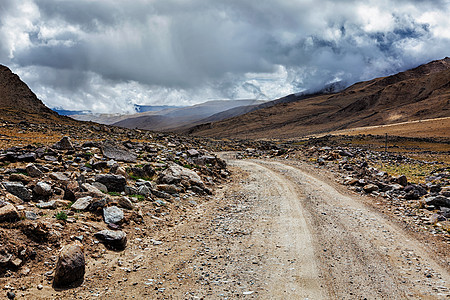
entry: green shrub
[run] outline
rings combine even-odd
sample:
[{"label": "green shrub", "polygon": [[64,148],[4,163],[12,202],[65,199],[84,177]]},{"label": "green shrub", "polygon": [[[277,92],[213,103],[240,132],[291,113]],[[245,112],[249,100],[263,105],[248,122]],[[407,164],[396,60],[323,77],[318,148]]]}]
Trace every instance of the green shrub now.
[{"label": "green shrub", "polygon": [[59,212],[55,215],[56,219],[61,220],[65,220],[63,221],[67,220],[67,215],[64,211],[60,211],[62,212]]}]

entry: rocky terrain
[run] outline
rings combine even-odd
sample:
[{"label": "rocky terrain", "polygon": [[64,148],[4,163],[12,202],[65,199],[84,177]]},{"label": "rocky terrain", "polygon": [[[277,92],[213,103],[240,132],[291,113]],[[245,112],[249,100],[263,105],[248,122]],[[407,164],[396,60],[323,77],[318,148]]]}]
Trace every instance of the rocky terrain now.
[{"label": "rocky terrain", "polygon": [[[134,226],[174,226],[180,221],[172,216],[186,211],[210,197],[216,184],[229,175],[224,162],[203,148],[202,142],[194,141],[190,142],[173,136],[156,135],[117,128],[108,128],[109,136],[97,126],[89,128],[86,124],[85,131],[79,132],[82,127],[65,126],[54,128],[53,135],[73,131],[72,139],[66,135],[54,143],[43,141],[25,145],[10,147],[12,141],[5,137],[7,147],[0,151],[0,219],[1,241],[0,266],[1,280],[9,297],[20,291],[25,293],[31,286],[27,285],[19,286],[15,284],[18,278],[44,276],[33,288],[41,289],[48,285],[62,289],[81,283],[84,273],[85,254],[95,258],[107,249],[120,252],[127,247],[127,239],[135,234]],[[27,138],[35,137],[50,128],[46,125],[23,122],[19,124],[3,123],[4,136],[12,131],[27,131]],[[100,135],[110,140],[99,140]],[[86,140],[94,135],[98,139]],[[67,246],[60,252],[62,246]]]}]

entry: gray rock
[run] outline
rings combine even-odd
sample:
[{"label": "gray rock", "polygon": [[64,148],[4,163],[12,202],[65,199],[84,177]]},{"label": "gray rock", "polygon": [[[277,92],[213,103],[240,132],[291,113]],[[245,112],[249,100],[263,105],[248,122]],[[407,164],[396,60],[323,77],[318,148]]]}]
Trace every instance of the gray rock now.
[{"label": "gray rock", "polygon": [[29,176],[36,178],[41,177],[43,174],[43,172],[33,164],[28,164],[26,167],[26,171]]},{"label": "gray rock", "polygon": [[60,150],[73,150],[74,148],[70,139],[70,137],[65,136],[59,141],[53,145],[53,148]]},{"label": "gray rock", "polygon": [[75,243],[64,246],[60,252],[54,275],[53,286],[56,288],[63,288],[75,286],[81,284],[84,279],[85,269],[85,259],[83,250],[81,245],[79,242],[75,242]]},{"label": "gray rock", "polygon": [[71,205],[71,209],[74,210],[81,210],[81,211],[85,210],[92,204],[93,200],[94,199],[90,196],[86,196],[88,197],[83,197],[78,199]]},{"label": "gray rock", "polygon": [[137,156],[121,145],[108,141],[104,142],[101,148],[102,152],[105,157],[109,159],[113,159],[117,161],[130,162],[136,162],[137,160]]},{"label": "gray rock", "polygon": [[121,231],[101,230],[93,235],[109,248],[116,250],[122,250],[126,248],[127,241],[127,237],[125,232]]},{"label": "gray rock", "polygon": [[25,218],[29,220],[36,220],[38,219],[38,215],[32,211],[25,211]]},{"label": "gray rock", "polygon": [[[99,190],[99,189],[92,185],[88,183],[84,183],[80,185],[86,191],[93,197],[97,197],[100,198],[104,196],[104,193]],[[104,189],[107,191],[107,188]],[[96,183],[99,184],[101,183]]]},{"label": "gray rock", "polygon": [[17,157],[17,160],[23,162],[32,162],[36,161],[36,157],[37,157],[36,153],[30,152],[29,153],[25,153]]},{"label": "gray rock", "polygon": [[33,189],[34,193],[40,196],[50,196],[52,193],[52,187],[48,184],[44,182],[38,182]]},{"label": "gray rock", "polygon": [[92,182],[94,183],[90,184],[99,190],[104,192],[108,192],[108,188],[103,184],[99,182]]},{"label": "gray rock", "polygon": [[174,184],[181,183],[186,186],[193,185],[202,186],[204,185],[199,175],[195,172],[191,170],[175,164],[173,164],[163,171],[157,180],[161,183],[170,184]]},{"label": "gray rock", "polygon": [[111,207],[107,207],[103,208],[103,215],[105,223],[110,224],[110,223],[115,224],[119,223],[123,220],[124,216],[123,210],[116,206],[109,206]]},{"label": "gray rock", "polygon": [[95,181],[100,183],[106,186],[109,192],[123,192],[127,183],[125,177],[121,175],[107,174],[100,174],[95,177]]},{"label": "gray rock", "polygon": [[137,190],[137,194],[139,195],[148,196],[151,194],[151,190],[145,185],[140,186]]},{"label": "gray rock", "polygon": [[36,204],[36,207],[43,209],[55,209],[57,208],[57,204],[55,200],[53,200],[46,202],[40,201],[40,202]]},{"label": "gray rock", "polygon": [[18,197],[24,201],[29,201],[31,198],[31,191],[22,184],[23,183],[17,182],[2,182],[3,185],[8,192]]},{"label": "gray rock", "polygon": [[68,182],[69,180],[69,178],[67,176],[60,172],[52,172],[54,173],[50,173],[50,175],[49,175],[51,179],[64,182]]},{"label": "gray rock", "polygon": [[16,221],[20,219],[20,216],[17,210],[14,205],[11,204],[6,202],[0,201],[0,222],[3,222],[8,221],[12,222]]},{"label": "gray rock", "polygon": [[425,199],[426,205],[430,205],[438,207],[445,207],[450,208],[450,199],[446,197],[442,196],[437,196],[435,197],[429,197]]},{"label": "gray rock", "polygon": [[192,157],[198,156],[200,154],[197,150],[193,149],[189,149],[188,151],[187,149],[187,154]]},{"label": "gray rock", "polygon": [[170,194],[176,194],[182,192],[183,190],[182,188],[172,184],[159,184],[161,185],[157,185],[156,188],[161,191],[163,191]]}]

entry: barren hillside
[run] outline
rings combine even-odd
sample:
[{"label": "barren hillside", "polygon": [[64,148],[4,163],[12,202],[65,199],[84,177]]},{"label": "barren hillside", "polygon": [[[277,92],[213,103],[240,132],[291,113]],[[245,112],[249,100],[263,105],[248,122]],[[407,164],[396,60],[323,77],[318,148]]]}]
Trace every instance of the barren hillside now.
[{"label": "barren hillside", "polygon": [[218,122],[202,124],[185,131],[190,134],[202,136],[236,138],[287,138],[357,127],[390,124],[425,119],[446,117],[450,116],[450,58],[444,58],[395,75],[379,78],[364,82],[357,83],[339,93],[313,96],[300,98],[296,101],[288,103],[282,103],[243,115]]}]

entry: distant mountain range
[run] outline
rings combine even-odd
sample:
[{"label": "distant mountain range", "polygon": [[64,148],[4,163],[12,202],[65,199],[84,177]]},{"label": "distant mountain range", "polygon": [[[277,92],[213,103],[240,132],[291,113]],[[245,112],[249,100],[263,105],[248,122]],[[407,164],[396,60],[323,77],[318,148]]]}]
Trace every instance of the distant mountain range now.
[{"label": "distant mountain range", "polygon": [[[450,117],[450,57],[441,60],[433,61],[413,69],[390,76],[375,79],[355,84],[338,93],[318,93],[307,95],[290,95],[254,108],[248,113],[223,120],[209,122],[192,127],[181,129],[181,133],[212,137],[241,138],[290,138],[350,128],[406,122],[434,118]],[[449,122],[449,118],[442,121]]]},{"label": "distant mountain range", "polygon": [[71,115],[72,118],[84,121],[90,121],[134,129],[135,128],[159,131],[170,131],[181,128],[186,128],[202,123],[221,120],[241,114],[249,111],[249,107],[256,106],[266,102],[265,101],[255,100],[214,100],[203,103],[185,107],[163,106],[140,106],[140,109],[147,111],[129,115],[111,114],[89,114]]}]

